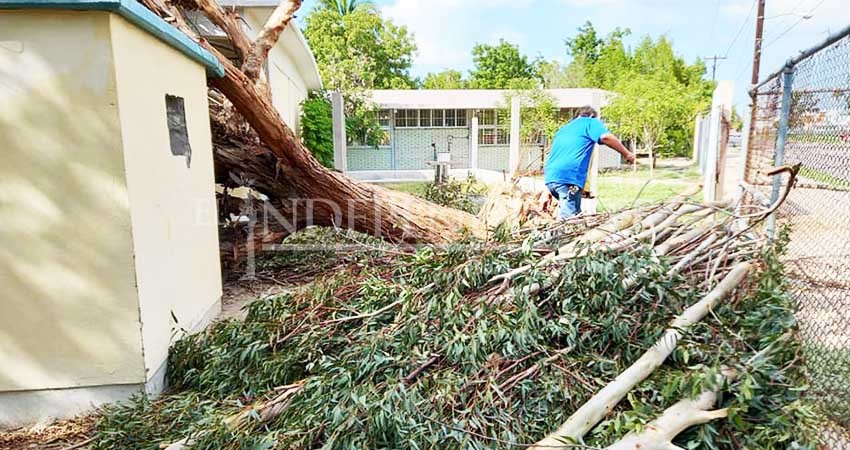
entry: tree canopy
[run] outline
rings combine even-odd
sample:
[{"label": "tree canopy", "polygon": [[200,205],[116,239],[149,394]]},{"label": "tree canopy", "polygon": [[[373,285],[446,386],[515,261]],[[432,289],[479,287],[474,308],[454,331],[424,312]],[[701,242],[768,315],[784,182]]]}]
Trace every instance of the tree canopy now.
[{"label": "tree canopy", "polygon": [[657,147],[661,155],[687,155],[692,136],[692,120],[695,115],[708,107],[714,84],[704,79],[705,66],[700,60],[690,65],[674,52],[672,43],[665,35],[656,39],[646,36],[632,49],[626,47],[623,40],[632,33],[627,29],[616,29],[601,39],[591,23],[587,22],[578,29],[578,34],[566,41],[567,53],[574,58],[568,68],[580,77],[577,85],[609,90],[618,94],[611,104],[603,110],[603,114],[616,133],[622,137],[636,140],[645,147]]},{"label": "tree canopy", "polygon": [[359,8],[373,8],[374,4],[370,1],[358,0],[320,0],[318,5],[322,8],[338,12],[341,15],[345,15],[353,12]]},{"label": "tree canopy", "polygon": [[467,80],[464,79],[463,75],[460,71],[448,69],[441,72],[428,74],[422,83],[422,88],[427,89],[460,89],[467,88],[469,84]]},{"label": "tree canopy", "polygon": [[383,17],[372,8],[351,7],[352,3],[363,6],[364,2],[339,0],[331,3],[341,3],[348,7],[344,14],[332,7],[321,7],[314,9],[306,19],[305,36],[316,58],[325,87],[331,90],[339,90],[345,93],[365,89],[409,88],[415,85],[409,73],[416,46],[412,36],[404,26],[398,26]]},{"label": "tree canopy", "polygon": [[534,86],[539,79],[535,61],[530,61],[528,57],[522,54],[517,46],[501,39],[497,45],[479,44],[475,45],[472,51],[474,66],[470,73],[470,82],[472,87],[482,89],[503,89],[521,86]]}]

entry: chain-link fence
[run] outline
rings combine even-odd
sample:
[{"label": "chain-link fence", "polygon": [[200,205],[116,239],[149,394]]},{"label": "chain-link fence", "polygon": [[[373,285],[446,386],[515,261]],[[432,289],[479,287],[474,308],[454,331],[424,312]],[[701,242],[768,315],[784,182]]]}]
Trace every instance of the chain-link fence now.
[{"label": "chain-link fence", "polygon": [[790,225],[791,237],[786,260],[791,291],[797,301],[803,356],[810,379],[810,393],[816,401],[822,422],[820,437],[825,448],[841,449],[850,448],[850,27],[792,59],[778,72],[770,76],[753,90],[753,108],[749,131],[744,180],[750,201],[767,204],[776,199],[787,180],[773,180],[764,173],[766,168],[786,164],[801,164],[796,186],[769,226],[777,231],[784,225]]}]

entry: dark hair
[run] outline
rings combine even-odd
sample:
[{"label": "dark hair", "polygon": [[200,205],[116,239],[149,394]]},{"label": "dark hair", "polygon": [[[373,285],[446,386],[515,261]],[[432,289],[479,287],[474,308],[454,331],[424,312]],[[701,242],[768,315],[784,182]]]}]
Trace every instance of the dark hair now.
[{"label": "dark hair", "polygon": [[588,105],[582,107],[578,110],[578,114],[577,117],[586,117],[597,118],[598,114],[596,110],[592,107]]}]

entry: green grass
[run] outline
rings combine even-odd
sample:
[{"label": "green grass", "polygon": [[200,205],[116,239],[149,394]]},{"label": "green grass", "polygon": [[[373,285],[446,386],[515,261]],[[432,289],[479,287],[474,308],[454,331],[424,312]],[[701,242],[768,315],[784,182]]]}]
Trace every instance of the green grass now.
[{"label": "green grass", "polygon": [[811,385],[809,393],[816,399],[819,407],[830,419],[844,426],[850,426],[850,349],[829,349],[814,345],[803,345],[803,356]]},{"label": "green grass", "polygon": [[845,188],[850,187],[850,180],[838,177],[819,170],[807,167],[801,167],[800,172],[801,176],[831,187],[838,188]]},{"label": "green grass", "polygon": [[700,181],[699,169],[693,165],[683,168],[656,168],[653,179],[649,177],[649,168],[641,168],[636,171],[629,170],[611,171],[600,174],[598,184],[599,211],[614,211],[633,205],[655,203],[672,197],[692,186]]},{"label": "green grass", "polygon": [[797,133],[789,132],[787,138],[789,142],[805,143],[828,144],[842,144],[843,142],[841,136],[834,134]]},{"label": "green grass", "polygon": [[[698,167],[692,165],[685,167],[660,167],[655,169],[653,178],[644,189],[644,186],[650,178],[649,168],[641,165],[637,171],[629,169],[602,172],[599,176],[598,191],[600,211],[613,211],[628,207],[635,201],[635,205],[642,204],[655,203],[672,197],[686,189],[692,185],[701,182]],[[383,183],[384,187],[424,197],[427,182],[399,182],[397,183]]]},{"label": "green grass", "polygon": [[399,182],[397,183],[381,183],[380,185],[387,188],[416,195],[424,195],[428,182]]}]

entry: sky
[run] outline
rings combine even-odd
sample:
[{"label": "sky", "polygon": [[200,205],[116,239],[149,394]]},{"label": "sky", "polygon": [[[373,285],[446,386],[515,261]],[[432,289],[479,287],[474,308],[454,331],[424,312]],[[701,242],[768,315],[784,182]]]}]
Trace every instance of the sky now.
[{"label": "sky", "polygon": [[[715,55],[728,58],[717,62],[717,79],[735,81],[736,105],[740,113],[746,106],[754,43],[756,0],[373,0],[382,14],[397,24],[406,26],[413,34],[418,47],[411,72],[415,77],[450,68],[467,72],[472,66],[471,49],[477,43],[497,43],[500,38],[519,46],[521,51],[531,57],[541,57],[567,63],[569,58],[565,50],[565,39],[576,34],[576,29],[589,19],[603,36],[618,27],[631,29],[632,34],[625,43],[635,45],[644,36],[665,35],[673,41],[675,51],[689,62]],[[776,70],[790,57],[824,39],[830,33],[850,25],[850,0],[766,0],[764,43],[761,71],[761,78]],[[316,4],[316,0],[305,0],[303,10],[308,11]],[[710,79],[711,61],[707,61]]]}]

